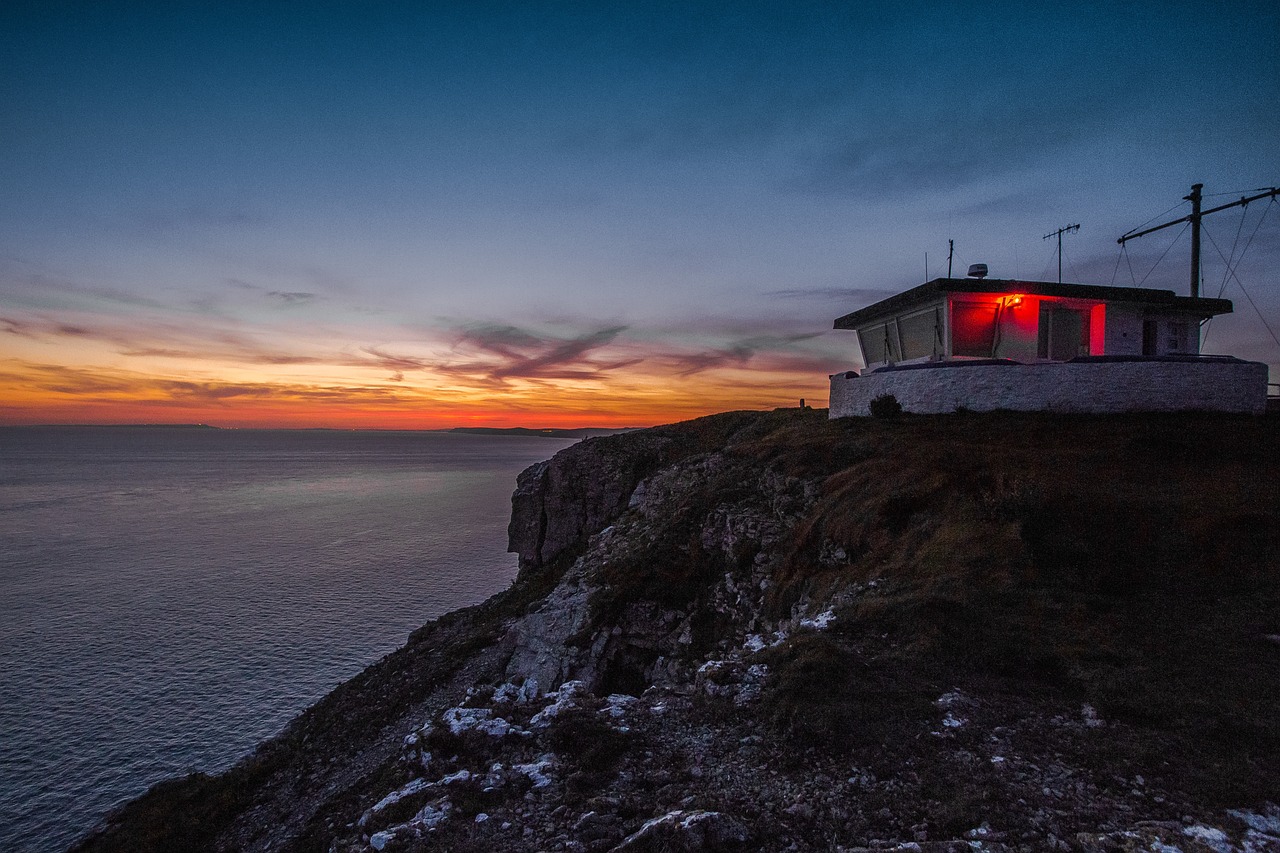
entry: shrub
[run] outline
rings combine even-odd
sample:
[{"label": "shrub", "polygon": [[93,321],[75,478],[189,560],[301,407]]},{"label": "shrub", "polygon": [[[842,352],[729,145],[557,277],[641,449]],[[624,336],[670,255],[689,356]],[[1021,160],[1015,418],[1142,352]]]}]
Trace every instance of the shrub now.
[{"label": "shrub", "polygon": [[901,405],[894,395],[890,394],[884,394],[871,400],[869,406],[871,416],[877,418],[891,418],[896,417],[902,414],[903,410]]},{"label": "shrub", "polygon": [[585,770],[592,773],[602,773],[613,769],[624,757],[630,746],[631,740],[628,735],[614,728],[589,710],[572,710],[556,716],[546,734],[546,740],[553,750],[561,755],[574,760]]},{"label": "shrub", "polygon": [[765,651],[758,657],[772,669],[759,709],[764,721],[800,747],[846,750],[883,741],[897,731],[903,719],[918,719],[931,710],[927,700],[910,677],[896,673],[888,680],[870,669],[857,653],[823,635],[801,635],[782,645]]}]

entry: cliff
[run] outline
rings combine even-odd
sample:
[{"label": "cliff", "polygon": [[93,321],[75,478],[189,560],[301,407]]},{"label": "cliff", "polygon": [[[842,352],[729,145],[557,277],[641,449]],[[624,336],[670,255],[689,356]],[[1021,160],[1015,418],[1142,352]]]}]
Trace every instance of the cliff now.
[{"label": "cliff", "polygon": [[423,627],[399,650],[344,684],[226,774],[165,782],[118,812],[77,850],[250,850],[254,851],[535,850],[1280,850],[1280,707],[1280,493],[1273,482],[1280,456],[1280,419],[1199,415],[1063,417],[1003,414],[827,421],[822,410],[727,414],[580,443],[521,474],[513,500],[510,541],[522,568],[511,590]]}]

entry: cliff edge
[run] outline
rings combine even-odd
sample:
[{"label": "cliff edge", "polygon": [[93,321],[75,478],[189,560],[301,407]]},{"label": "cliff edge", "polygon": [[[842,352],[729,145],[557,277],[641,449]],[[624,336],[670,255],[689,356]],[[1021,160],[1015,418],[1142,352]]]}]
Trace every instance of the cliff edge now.
[{"label": "cliff edge", "polygon": [[119,811],[74,850],[362,851],[1021,850],[1280,851],[1280,709],[1274,699],[1280,680],[1280,418],[1215,415],[1053,416],[1005,413],[828,421],[821,410],[731,413],[579,443],[519,476],[509,532],[521,569],[511,590],[422,627],[404,646],[333,692],[227,773],[164,782]]}]

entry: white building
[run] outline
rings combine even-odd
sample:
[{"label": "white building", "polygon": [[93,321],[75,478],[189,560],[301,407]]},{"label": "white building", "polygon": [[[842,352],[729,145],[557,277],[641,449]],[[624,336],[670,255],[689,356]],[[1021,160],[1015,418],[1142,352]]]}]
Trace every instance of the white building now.
[{"label": "white building", "polygon": [[875,398],[891,394],[906,411],[924,413],[998,409],[1091,412],[1203,410],[1260,413],[1266,409],[1267,368],[1263,364],[1200,354],[1200,324],[1212,316],[1233,311],[1230,300],[1179,296],[1166,290],[1004,280],[939,278],[836,319],[834,328],[855,330],[865,369],[831,376],[830,417],[868,414]]}]

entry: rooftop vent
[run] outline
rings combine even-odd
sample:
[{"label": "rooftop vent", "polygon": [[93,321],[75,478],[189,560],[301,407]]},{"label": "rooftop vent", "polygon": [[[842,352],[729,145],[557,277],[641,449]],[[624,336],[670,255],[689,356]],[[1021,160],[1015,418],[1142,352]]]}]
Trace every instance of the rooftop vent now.
[{"label": "rooftop vent", "polygon": [[976,263],[969,266],[967,277],[980,279],[985,278],[988,274],[988,266],[984,263]]}]

